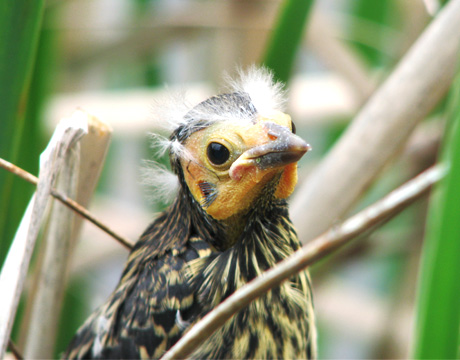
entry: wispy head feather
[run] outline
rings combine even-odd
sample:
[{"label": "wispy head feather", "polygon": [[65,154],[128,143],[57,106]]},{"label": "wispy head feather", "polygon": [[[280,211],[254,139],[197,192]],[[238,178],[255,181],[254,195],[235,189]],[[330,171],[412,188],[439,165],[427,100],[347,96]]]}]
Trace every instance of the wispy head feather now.
[{"label": "wispy head feather", "polygon": [[187,101],[184,91],[172,94],[167,98],[158,99],[152,108],[153,117],[158,127],[164,130],[169,134],[180,134],[180,141],[184,140],[192,133],[210,125],[215,122],[230,121],[253,121],[255,114],[269,117],[275,112],[284,111],[286,100],[286,94],[281,83],[275,81],[272,73],[266,68],[252,66],[245,70],[239,69],[237,79],[233,79],[228,76],[224,76],[227,93],[212,97],[194,106]]},{"label": "wispy head feather", "polygon": [[155,153],[155,157],[158,158],[162,157],[168,152],[169,152],[171,145],[171,141],[166,137],[158,133],[150,133],[149,135],[151,148],[153,149]]},{"label": "wispy head feather", "polygon": [[[274,81],[273,75],[268,69],[251,66],[246,71],[238,70],[238,79],[225,78],[227,85],[227,93],[214,96],[194,106],[188,103],[183,92],[174,94],[168,98],[157,100],[153,108],[153,116],[159,128],[170,134],[169,138],[156,134],[151,135],[153,145],[157,150],[158,155],[163,155],[168,151],[174,173],[179,174],[180,160],[187,159],[193,161],[191,156],[184,146],[186,139],[192,134],[217,122],[249,122],[253,123],[258,115],[269,117],[280,111],[284,111],[285,99],[285,92],[281,83]],[[169,184],[161,184],[165,181],[170,182],[172,174],[167,175],[167,170],[155,163],[149,163],[148,171],[144,171],[144,182],[150,184],[153,189],[160,189],[152,192],[163,197],[163,193],[169,194]]]},{"label": "wispy head feather", "polygon": [[275,112],[280,111],[285,111],[286,99],[286,92],[281,82],[276,82],[272,73],[269,69],[257,67],[253,65],[246,70],[238,69],[238,79],[232,79],[227,76],[226,80],[232,92],[236,92],[247,93],[249,96],[258,113],[263,116],[269,116]]},{"label": "wispy head feather", "polygon": [[158,128],[168,133],[169,134],[179,126],[184,124],[186,121],[185,116],[194,106],[188,102],[184,91],[172,91],[165,96],[154,100],[152,107],[152,116],[155,123]]},{"label": "wispy head feather", "polygon": [[170,171],[164,166],[154,161],[145,160],[141,169],[141,180],[147,189],[149,198],[153,201],[160,201],[164,203],[168,203],[172,201],[177,193],[179,186],[178,177]]}]

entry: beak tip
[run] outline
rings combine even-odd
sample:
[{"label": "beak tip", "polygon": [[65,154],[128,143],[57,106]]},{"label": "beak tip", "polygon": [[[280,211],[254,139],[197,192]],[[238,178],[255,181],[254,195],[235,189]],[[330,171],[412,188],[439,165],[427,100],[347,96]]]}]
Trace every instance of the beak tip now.
[{"label": "beak tip", "polygon": [[298,151],[304,154],[312,150],[312,146],[308,143],[302,140],[301,140],[300,144],[296,145],[299,147],[297,147]]}]

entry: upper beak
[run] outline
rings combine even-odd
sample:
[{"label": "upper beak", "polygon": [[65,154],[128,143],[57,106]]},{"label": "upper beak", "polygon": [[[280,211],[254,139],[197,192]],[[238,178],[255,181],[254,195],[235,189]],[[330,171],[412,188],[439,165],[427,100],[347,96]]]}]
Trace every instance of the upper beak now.
[{"label": "upper beak", "polygon": [[271,141],[251,148],[242,154],[232,165],[229,173],[231,178],[236,179],[240,179],[245,169],[253,166],[257,170],[263,170],[279,168],[283,167],[289,164],[297,162],[307,151],[311,150],[311,146],[298,136],[292,133],[287,127],[279,125],[273,122],[265,122],[264,126],[268,129],[267,134]]}]

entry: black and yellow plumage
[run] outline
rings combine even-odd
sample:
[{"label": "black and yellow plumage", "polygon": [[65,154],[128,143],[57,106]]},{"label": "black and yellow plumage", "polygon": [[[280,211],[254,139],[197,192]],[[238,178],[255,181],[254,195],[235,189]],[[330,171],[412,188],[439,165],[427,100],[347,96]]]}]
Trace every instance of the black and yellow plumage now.
[{"label": "black and yellow plumage", "polygon": [[[233,84],[233,92],[212,97],[183,114],[176,124],[168,143],[172,168],[179,181],[179,191],[172,205],[147,228],[131,252],[118,286],[107,302],[96,311],[78,331],[65,354],[64,358],[159,358],[195,323],[238,288],[291,254],[300,246],[296,233],[289,218],[286,199],[293,191],[297,178],[297,161],[310,147],[293,132],[293,124],[288,116],[279,111],[282,95],[278,84],[273,84],[270,74],[266,70],[252,69],[238,82]],[[192,354],[191,358],[235,359],[314,358],[316,334],[309,278],[307,272],[302,272],[255,301],[232,318]]]}]

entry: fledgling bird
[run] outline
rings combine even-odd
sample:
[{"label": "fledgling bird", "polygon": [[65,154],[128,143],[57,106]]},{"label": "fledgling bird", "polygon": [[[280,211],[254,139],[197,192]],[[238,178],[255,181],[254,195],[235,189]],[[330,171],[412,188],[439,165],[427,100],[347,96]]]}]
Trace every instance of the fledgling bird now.
[{"label": "fledgling bird", "polygon": [[[295,134],[295,127],[289,116],[283,113],[284,95],[281,84],[275,83],[269,71],[253,67],[240,75],[240,79],[230,83],[230,91],[210,98],[190,108],[181,103],[169,104],[171,112],[165,111],[162,116],[172,130],[171,136],[163,142],[169,151],[172,171],[178,182],[178,193],[172,205],[149,226],[134,247],[127,261],[119,284],[108,300],[80,327],[63,358],[160,358],[192,326],[236,290],[297,250],[300,244],[288,214],[287,197],[293,192],[297,179],[297,162],[311,147]],[[274,359],[315,358],[316,336],[310,281],[307,272],[302,272],[253,302],[234,316],[190,355],[191,359]]]}]

